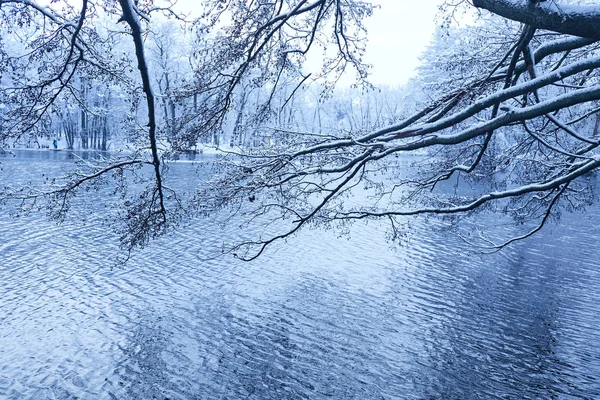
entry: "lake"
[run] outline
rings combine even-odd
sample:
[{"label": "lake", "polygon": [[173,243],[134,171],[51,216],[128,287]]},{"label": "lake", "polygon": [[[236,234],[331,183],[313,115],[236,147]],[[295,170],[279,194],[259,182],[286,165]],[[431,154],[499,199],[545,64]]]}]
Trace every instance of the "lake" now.
[{"label": "lake", "polygon": [[[408,241],[399,247],[386,241],[386,226],[375,223],[353,225],[348,237],[326,230],[308,229],[286,242],[274,245],[255,261],[245,263],[227,255],[207,262],[206,257],[224,241],[237,237],[237,225],[224,228],[205,218],[134,253],[126,265],[117,266],[118,242],[110,228],[98,222],[103,210],[95,206],[94,197],[109,195],[92,192],[75,208],[74,217],[59,225],[38,215],[9,217],[7,209],[0,209],[0,399],[516,399],[600,399],[600,206],[592,206],[584,213],[563,215],[559,225],[548,225],[534,237],[493,254],[482,255],[450,233],[439,229],[436,219],[412,219]],[[0,185],[22,183],[71,165],[66,152],[31,151],[1,156]],[[184,183],[194,164],[181,163],[173,167],[173,175]]]}]

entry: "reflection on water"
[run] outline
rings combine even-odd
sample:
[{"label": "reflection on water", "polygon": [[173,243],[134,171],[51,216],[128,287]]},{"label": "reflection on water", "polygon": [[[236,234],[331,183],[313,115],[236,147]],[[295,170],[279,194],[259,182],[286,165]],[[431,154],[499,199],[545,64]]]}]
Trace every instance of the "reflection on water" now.
[{"label": "reflection on water", "polygon": [[87,150],[47,149],[36,150],[30,149],[10,149],[0,152],[0,161],[12,158],[23,160],[33,160],[40,161],[44,160],[59,161],[67,161],[77,159],[87,160],[102,157],[110,157],[110,152],[95,150]]},{"label": "reflection on water", "polygon": [[[376,224],[354,226],[349,240],[324,231],[312,230],[272,249],[255,262],[243,263],[230,258],[202,262],[208,248],[236,235],[234,226],[229,233],[210,221],[200,220],[194,227],[151,243],[123,268],[110,268],[117,247],[111,232],[91,219],[86,225],[59,225],[30,216],[0,220],[0,398],[233,399],[341,399],[600,398],[600,372],[600,266],[595,245],[600,235],[600,209],[595,207],[583,215],[564,215],[561,225],[546,228],[535,238],[493,255],[477,255],[459,240],[435,228],[434,221],[415,220],[412,225],[413,232],[407,245],[393,251],[385,240],[384,229]],[[31,179],[43,171],[61,166],[58,159],[1,156],[0,180]],[[172,168],[173,177],[186,179],[189,163]],[[94,214],[93,207],[75,212]]]}]

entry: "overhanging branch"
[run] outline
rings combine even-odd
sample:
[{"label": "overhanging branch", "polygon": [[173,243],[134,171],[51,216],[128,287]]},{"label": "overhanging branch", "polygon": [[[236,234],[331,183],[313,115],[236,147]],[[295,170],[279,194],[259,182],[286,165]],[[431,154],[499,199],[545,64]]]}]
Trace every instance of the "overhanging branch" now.
[{"label": "overhanging branch", "polygon": [[600,40],[600,6],[577,6],[566,4],[562,5],[555,1],[540,2],[531,0],[473,0],[473,5],[508,19],[526,24],[537,28],[596,40]]},{"label": "overhanging branch", "polygon": [[131,0],[119,0],[123,13],[122,19],[130,26],[135,46],[138,66],[148,109],[148,118],[149,136],[156,182],[156,189],[158,193],[158,198],[159,210],[163,217],[163,222],[165,222],[166,216],[166,211],[164,203],[164,198],[162,182],[162,178],[160,170],[161,164],[158,151],[156,136],[156,119],[154,94],[152,89],[148,64],[144,52],[144,47],[141,24],[135,12],[133,4]]}]

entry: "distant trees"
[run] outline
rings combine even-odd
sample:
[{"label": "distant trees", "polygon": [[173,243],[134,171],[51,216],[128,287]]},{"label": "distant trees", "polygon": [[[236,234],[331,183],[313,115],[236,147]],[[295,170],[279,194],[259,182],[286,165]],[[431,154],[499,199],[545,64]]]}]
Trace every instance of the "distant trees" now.
[{"label": "distant trees", "polygon": [[[26,0],[0,0],[0,28],[5,31],[0,49],[2,72],[0,98],[3,108],[0,137],[2,143],[55,128],[71,146],[107,148],[108,136],[121,131],[132,152],[84,166],[46,189],[3,190],[2,197],[22,200],[22,207],[38,207],[40,196],[48,200],[53,216],[62,218],[75,191],[114,176],[124,203],[117,213],[123,247],[130,249],[178,225],[184,217],[230,207],[251,223],[259,217],[267,233],[232,248],[240,258],[254,258],[270,243],[293,234],[309,224],[337,225],[361,219],[388,220],[393,238],[401,235],[406,216],[420,215],[454,216],[454,223],[484,210],[512,216],[523,231],[500,240],[491,238],[483,228],[464,238],[494,250],[534,233],[563,210],[577,209],[593,201],[592,185],[584,178],[600,166],[598,116],[600,109],[598,7],[555,2],[525,2],[518,0],[473,0],[473,6],[487,10],[472,27],[451,28],[437,35],[424,57],[418,85],[409,93],[364,90],[360,96],[332,88],[342,72],[352,69],[363,82],[369,69],[361,62],[365,33],[363,21],[373,10],[368,3],[356,0],[203,1],[201,17],[187,22],[169,6],[150,2],[58,1],[45,6]],[[187,204],[164,180],[166,158],[202,143],[222,144],[224,136],[235,154],[217,162],[215,173]],[[316,48],[325,54],[322,73],[309,75],[303,67],[306,53]],[[128,192],[126,182],[131,175],[144,183],[136,193]],[[325,91],[317,94],[306,85],[319,79]],[[169,16],[178,23],[155,22],[159,15]],[[407,167],[405,155],[415,155],[413,167]],[[360,200],[348,201],[360,189]],[[472,189],[460,183],[476,182]],[[458,184],[452,191],[445,182]]]},{"label": "distant trees", "polygon": [[125,65],[114,48],[115,42],[113,34],[102,30],[103,12],[96,6],[86,2],[80,11],[71,5],[65,6],[61,11],[32,2],[2,1],[0,5],[0,28],[3,32],[0,59],[2,63],[2,77],[0,89],[0,100],[4,106],[0,139],[3,144],[17,146],[23,137],[32,135],[41,138],[64,137],[67,148],[74,148],[107,150],[109,138],[119,129],[119,121],[114,119],[114,111],[119,108],[117,84],[129,78],[122,74]]}]

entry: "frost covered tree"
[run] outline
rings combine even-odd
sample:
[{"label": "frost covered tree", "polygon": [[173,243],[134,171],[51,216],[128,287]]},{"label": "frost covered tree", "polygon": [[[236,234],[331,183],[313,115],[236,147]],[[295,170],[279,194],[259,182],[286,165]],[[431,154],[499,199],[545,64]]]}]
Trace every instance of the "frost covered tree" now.
[{"label": "frost covered tree", "polygon": [[[100,80],[120,88],[131,100],[131,110],[124,123],[136,143],[130,152],[113,157],[84,163],[70,174],[54,179],[44,188],[3,186],[0,200],[19,199],[23,211],[47,209],[52,217],[63,219],[70,206],[70,201],[80,190],[115,179],[119,203],[113,210],[123,245],[127,249],[143,245],[151,238],[178,224],[187,211],[176,192],[164,183],[165,155],[180,150],[161,146],[159,134],[159,93],[167,110],[163,120],[173,132],[177,129],[177,143],[193,144],[223,129],[233,105],[246,89],[269,87],[269,94],[254,106],[253,118],[258,121],[271,113],[271,101],[284,81],[300,87],[309,77],[303,74],[301,66],[308,51],[314,47],[332,47],[324,61],[322,77],[334,81],[351,65],[361,79],[366,78],[366,67],[359,61],[364,48],[364,28],[361,21],[373,11],[368,3],[352,0],[278,0],[273,2],[236,0],[227,1],[207,0],[201,3],[203,14],[191,22],[174,11],[171,2],[120,0],[116,2],[91,0],[38,2],[27,0],[0,0],[0,21],[4,32],[0,56],[2,75],[0,94],[3,111],[0,127],[0,142],[2,146],[26,135],[42,133],[55,105],[68,98],[79,104],[82,117],[79,128],[83,133],[89,128],[88,112],[90,108],[82,81]],[[146,38],[156,14],[169,17],[188,25],[195,36],[190,64],[193,68],[193,78],[189,84],[173,88],[161,87],[165,93],[155,91],[156,82],[166,85],[166,75],[156,76],[152,70]],[[65,131],[74,128],[71,120],[65,123]],[[130,178],[135,181],[135,190],[128,190]],[[120,46],[114,46],[114,37],[120,38]],[[54,113],[67,121],[70,115]]]},{"label": "frost covered tree", "polygon": [[[566,1],[478,0],[460,5],[483,10],[475,26],[439,33],[425,56],[421,74],[422,94],[394,101],[414,103],[391,107],[388,100],[337,104],[338,126],[311,131],[297,129],[289,109],[308,82],[318,78],[330,88],[347,68],[354,70],[359,81],[367,77],[368,68],[360,61],[365,45],[364,19],[372,13],[371,4],[358,0],[202,1],[203,15],[190,22],[175,13],[170,3],[124,0],[113,2],[83,0],[79,3],[54,1],[45,6],[30,0],[0,0],[0,17],[4,31],[18,39],[12,47],[2,40],[1,59],[3,72],[0,98],[4,111],[0,129],[1,143],[42,128],[54,104],[68,95],[86,107],[75,84],[84,77],[120,87],[131,98],[131,111],[124,125],[136,141],[132,153],[87,164],[44,188],[2,188],[2,198],[19,199],[24,209],[36,209],[43,197],[53,217],[63,218],[72,196],[85,187],[114,179],[120,201],[113,210],[124,248],[131,249],[181,223],[186,217],[225,209],[262,226],[260,233],[230,249],[243,259],[257,257],[269,243],[288,237],[309,224],[336,225],[362,219],[383,219],[389,222],[393,238],[402,235],[406,216],[423,215],[454,216],[458,222],[483,210],[511,215],[523,231],[499,241],[480,233],[480,244],[496,249],[534,233],[563,210],[586,206],[593,200],[593,187],[587,177],[600,166],[598,119],[600,88],[598,81],[600,8]],[[165,181],[165,155],[218,135],[237,121],[259,130],[271,116],[287,121],[275,139],[217,160],[212,177],[200,186],[191,202],[183,200]],[[147,38],[155,17],[168,15],[186,25],[192,36],[185,85],[166,84],[166,77],[182,71],[152,71]],[[324,54],[323,70],[311,77],[302,67],[307,52],[317,50]],[[160,132],[177,132],[177,148],[161,146]],[[157,41],[158,61],[167,59],[165,41]],[[385,108],[396,110],[384,127],[380,111]],[[107,29],[97,29],[97,18],[111,21]],[[127,181],[134,175],[136,192],[128,191]],[[123,40],[121,47],[108,45],[116,36]],[[460,184],[470,181],[478,182],[474,187]],[[314,108],[320,118],[319,100]]]},{"label": "frost covered tree", "polygon": [[[414,112],[400,121],[380,129],[348,131],[340,130],[337,134],[298,138],[291,134],[282,146],[260,150],[229,161],[223,174],[199,191],[197,207],[211,209],[233,204],[247,215],[261,215],[261,222],[269,227],[233,249],[242,258],[250,259],[260,254],[270,243],[287,237],[310,225],[341,226],[356,220],[382,219],[389,222],[392,239],[402,237],[408,216],[432,215],[445,217],[465,239],[478,246],[494,250],[532,235],[563,211],[584,207],[594,200],[592,172],[600,166],[600,144],[599,119],[600,103],[598,33],[599,7],[558,1],[540,2],[521,0],[488,1],[476,0],[472,4],[482,11],[476,24],[465,28],[451,28],[438,34],[425,55],[420,78],[426,100],[414,103]],[[481,211],[511,216],[516,227],[505,237],[476,223],[468,226],[468,232],[460,231],[460,227]]]}]

